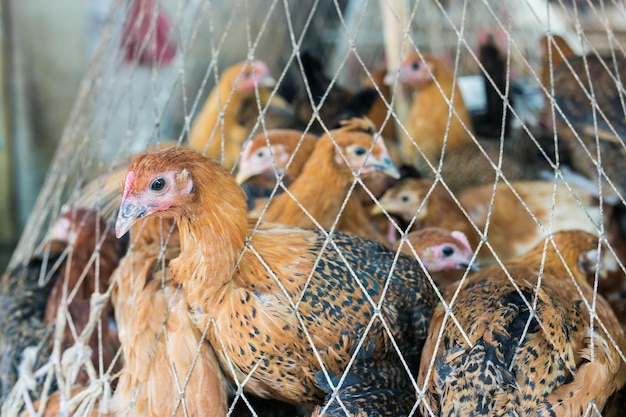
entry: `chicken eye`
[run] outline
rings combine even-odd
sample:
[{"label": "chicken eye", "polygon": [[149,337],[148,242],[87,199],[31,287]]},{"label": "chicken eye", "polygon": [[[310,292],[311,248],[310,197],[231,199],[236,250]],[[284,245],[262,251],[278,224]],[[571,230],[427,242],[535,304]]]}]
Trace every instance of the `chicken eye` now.
[{"label": "chicken eye", "polygon": [[259,158],[263,158],[265,156],[265,152],[263,150],[259,150],[256,155]]},{"label": "chicken eye", "polygon": [[401,198],[401,202],[407,203],[408,201],[409,203],[409,196],[407,195],[402,195]]},{"label": "chicken eye", "polygon": [[157,192],[161,191],[165,188],[166,182],[164,178],[160,177],[155,179],[154,179],[150,185],[150,189]]},{"label": "chicken eye", "polygon": [[449,257],[453,255],[454,251],[454,249],[453,248],[449,246],[445,246],[442,250],[442,252],[445,257]]},{"label": "chicken eye", "polygon": [[420,65],[421,64],[417,61],[413,61],[411,64],[411,68],[414,70],[415,70],[419,69]]},{"label": "chicken eye", "polygon": [[366,149],[365,148],[361,146],[357,146],[354,150],[355,155],[360,156],[364,155],[366,153]]}]

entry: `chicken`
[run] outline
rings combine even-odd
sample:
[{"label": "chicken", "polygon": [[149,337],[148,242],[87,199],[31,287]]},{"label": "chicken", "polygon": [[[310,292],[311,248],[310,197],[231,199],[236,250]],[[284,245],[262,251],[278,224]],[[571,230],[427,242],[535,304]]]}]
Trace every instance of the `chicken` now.
[{"label": "chicken", "polygon": [[[381,214],[383,210],[398,220],[401,231],[415,231],[424,228],[434,227],[459,231],[467,236],[471,247],[475,249],[478,242],[476,231],[446,189],[440,184],[435,185],[431,179],[406,177],[401,179],[384,194],[379,200],[380,206],[373,207],[372,214]],[[397,236],[390,236],[390,241],[394,244],[397,240]],[[411,224],[410,230],[405,229]],[[398,231],[392,228],[392,232]]]},{"label": "chicken", "polygon": [[36,347],[37,353],[34,366],[39,367],[47,360],[51,349],[49,342],[49,332],[43,320],[46,302],[52,287],[58,278],[60,266],[67,256],[67,242],[51,240],[45,243],[42,249],[27,261],[5,272],[0,281],[0,399],[4,403],[11,390],[15,387],[18,376],[18,368],[23,359],[25,348]]},{"label": "chicken", "polygon": [[[381,207],[389,213],[396,215],[407,225],[416,217],[411,230],[427,227],[440,227],[450,230],[458,230],[467,235],[471,248],[477,248],[481,238],[478,231],[486,234],[488,244],[483,245],[480,249],[478,259],[484,265],[494,263],[496,255],[503,260],[525,253],[540,241],[546,230],[556,231],[578,228],[594,234],[599,232],[602,214],[595,195],[582,185],[548,181],[519,181],[511,183],[511,188],[502,182],[497,185],[492,207],[493,184],[468,188],[458,195],[458,204],[443,186],[426,179],[407,179],[402,180],[388,191],[380,200]],[[380,212],[380,208],[375,208],[374,213]]]},{"label": "chicken", "polygon": [[[104,393],[109,378],[119,370],[119,361],[115,360],[119,345],[112,307],[108,299],[109,279],[125,249],[124,242],[116,239],[112,231],[97,211],[83,208],[72,208],[65,206],[49,230],[46,239],[50,242],[62,242],[67,256],[60,259],[58,274],[51,283],[46,297],[40,300],[43,313],[42,324],[55,331],[42,334],[40,325],[34,326],[33,334],[39,338],[36,343],[43,343],[43,349],[39,350],[37,360],[29,364],[27,372],[43,373],[40,365],[52,354],[51,364],[56,367],[54,384],[59,389],[50,394],[44,389],[41,397],[34,405],[26,403],[27,415],[34,415],[38,410],[47,416],[57,415],[60,410],[69,410],[81,415],[92,407]],[[82,394],[83,388],[94,382],[87,397]],[[99,415],[97,406],[91,415]]]},{"label": "chicken", "polygon": [[[507,78],[507,65],[497,44],[494,34],[481,30],[479,34],[479,44],[478,57],[482,68],[480,72],[484,84],[486,101],[486,108],[484,113],[472,117],[472,123],[478,136],[489,138],[509,137],[511,133],[512,114],[504,99],[506,98],[508,105],[513,106],[513,98],[510,92],[510,82]],[[502,118],[506,110],[506,119]]]},{"label": "chicken", "polygon": [[[452,191],[456,192],[472,185],[493,184],[496,178],[496,168],[500,166],[503,176],[510,180],[535,179],[541,170],[549,168],[548,163],[543,156],[539,155],[535,144],[524,134],[506,140],[503,144],[502,160],[500,164],[500,141],[490,140],[479,141],[473,133],[470,119],[458,86],[454,84],[454,74],[443,60],[422,53],[423,61],[418,54],[411,54],[404,61],[399,71],[398,80],[416,90],[408,117],[404,122],[406,133],[400,135],[400,148],[398,152],[403,164],[414,166],[422,176],[435,179],[437,171]],[[386,82],[391,82],[396,74],[390,71]],[[439,165],[443,153],[443,162]]]},{"label": "chicken", "polygon": [[[316,406],[311,417],[346,417],[365,417],[372,414],[367,410],[374,408],[376,404],[385,404],[384,416],[395,417],[403,417],[407,415],[406,410],[411,410],[414,406],[415,400],[410,389],[406,386],[404,370],[400,369],[394,361],[387,361],[373,360],[370,352],[373,346],[359,353],[346,376],[346,382],[340,387],[341,376],[331,374],[330,383],[320,375],[317,381],[318,385],[327,395],[323,406]],[[340,386],[336,393],[333,390],[333,386]],[[404,393],[398,396],[397,393]],[[366,391],[367,395],[363,395]]]},{"label": "chicken", "polygon": [[[270,73],[268,66],[263,62],[258,60],[250,62],[241,62],[230,67],[221,74],[219,81],[213,89],[193,122],[190,132],[190,148],[219,160],[229,169],[234,166],[238,158],[245,140],[253,133],[249,121],[258,119],[257,97],[260,101],[261,109],[268,105],[283,106],[288,106],[279,96],[271,97],[271,91],[267,88],[273,86],[275,82]],[[257,112],[253,116],[247,115],[244,120],[240,120],[240,113],[247,105]]]},{"label": "chicken", "polygon": [[115,415],[154,416],[170,415],[175,416],[225,416],[227,409],[226,382],[213,351],[209,345],[203,342],[202,332],[195,327],[188,314],[189,307],[178,285],[173,279],[169,264],[180,252],[177,230],[170,219],[161,220],[153,216],[136,224],[132,231],[130,252],[122,261],[114,276],[117,286],[112,296],[123,349],[124,364],[117,387],[111,401],[111,408]]},{"label": "chicken", "polygon": [[[297,79],[295,90],[291,103],[299,120],[307,125],[311,122],[311,132],[321,134],[332,127],[340,113],[346,109],[353,97],[353,93],[329,78],[324,73],[321,60],[309,51],[303,51],[300,55],[301,69],[299,63],[295,70],[297,74],[292,78]],[[314,118],[314,107],[317,107],[318,118]],[[302,76],[307,80],[301,79]]]},{"label": "chicken", "polygon": [[[266,211],[262,216],[263,221],[280,223],[307,228],[315,228],[318,223],[321,228],[328,230],[337,222],[336,230],[343,231],[386,242],[384,235],[372,225],[368,215],[361,202],[348,193],[356,172],[366,176],[376,172],[383,172],[389,176],[398,178],[399,174],[388,153],[383,141],[376,135],[368,119],[354,119],[344,122],[343,127],[331,131],[317,140],[315,147],[297,179],[289,186],[289,191],[272,199]],[[321,197],[318,191],[323,188],[325,193]],[[341,211],[347,197],[347,202]],[[301,210],[300,205],[307,211]]]},{"label": "chicken", "polygon": [[[67,379],[64,383],[83,385],[89,380],[88,371],[94,365],[96,374],[104,375],[116,371],[113,359],[119,347],[111,305],[106,301],[109,276],[116,267],[124,249],[122,241],[117,240],[102,218],[94,210],[64,207],[60,215],[51,226],[46,237],[46,250],[41,257],[36,255],[25,267],[19,267],[4,277],[5,283],[1,287],[12,292],[3,294],[8,312],[2,317],[12,318],[1,326],[6,330],[7,341],[3,342],[2,365],[8,373],[6,386],[3,378],[3,397],[13,384],[22,349],[29,346],[40,346],[38,357],[31,365],[36,368],[42,366],[52,352],[53,338],[59,338],[58,353],[63,356],[59,360]],[[45,329],[55,323],[55,335]],[[20,317],[28,317],[28,324],[20,322]],[[14,279],[19,279],[19,285],[11,284]]]},{"label": "chicken", "polygon": [[[550,95],[554,70],[564,60],[572,56],[576,55],[575,53],[567,42],[562,36],[553,34],[540,37],[539,43],[541,58],[541,67],[540,80],[542,85],[547,91]],[[553,41],[549,41],[551,37]]]},{"label": "chicken", "polygon": [[[436,164],[444,144],[449,151],[467,143],[469,139],[468,131],[472,131],[471,120],[458,85],[454,83],[454,75],[452,69],[442,60],[432,55],[412,53],[404,59],[397,76],[400,82],[409,86],[414,90],[414,97],[407,119],[404,123],[408,136],[404,133],[399,134],[400,150],[399,154],[404,164],[413,165],[421,158],[418,152],[418,146],[430,162]],[[396,74],[391,72],[386,77],[387,83],[393,82]]]},{"label": "chicken", "polygon": [[[122,202],[116,224],[116,234],[121,237],[139,218],[153,215],[176,218],[180,232],[181,254],[170,262],[174,280],[181,282],[195,325],[202,331],[207,330],[207,337],[228,377],[235,381],[245,381],[244,390],[265,398],[277,399],[292,403],[319,404],[326,396],[315,381],[320,378],[342,374],[352,355],[361,352],[358,346],[374,346],[368,355],[371,360],[398,361],[380,318],[384,320],[408,363],[416,363],[435,299],[433,290],[418,265],[403,254],[398,255],[378,242],[337,232],[328,237],[325,232],[267,224],[251,230],[248,223],[245,196],[227,170],[216,162],[185,148],[176,147],[138,157],[130,166],[125,180]],[[415,395],[407,377],[400,372],[397,384],[388,388],[390,395]],[[380,416],[396,405],[371,402],[368,416]],[[409,394],[399,393],[408,386]]]},{"label": "chicken", "polygon": [[394,244],[394,249],[399,250],[411,257],[419,257],[424,267],[431,275],[440,288],[445,287],[451,283],[460,279],[468,268],[474,271],[478,270],[479,264],[474,258],[474,251],[464,233],[459,231],[450,231],[446,229],[435,227],[427,227],[406,234],[406,241],[402,239]]},{"label": "chicken", "polygon": [[622,57],[610,58],[603,58],[596,55],[589,55],[582,57],[570,57],[556,67],[554,74],[554,86],[555,114],[558,137],[570,154],[573,167],[582,174],[595,181],[601,178],[602,194],[608,199],[626,201],[626,177],[623,173],[623,161],[626,154],[626,121],[624,105],[624,90],[621,80],[626,79],[626,59]]},{"label": "chicken", "polygon": [[[107,294],[109,279],[116,268],[125,248],[120,241],[116,239],[113,231],[96,211],[82,208],[64,207],[59,217],[50,230],[51,239],[67,241],[70,246],[71,251],[62,269],[58,280],[54,283],[47,301],[44,317],[44,322],[48,324],[56,324],[58,332],[60,325],[63,332],[60,348],[63,353],[70,348],[82,350],[87,349],[85,353],[91,357],[91,361],[100,375],[107,373],[115,373],[119,367],[119,362],[113,369],[109,369],[120,346],[112,307]],[[78,385],[88,384],[89,377],[85,370],[80,370],[72,382]],[[72,351],[72,355],[81,353]]]},{"label": "chicken", "polygon": [[170,19],[165,12],[159,9],[158,3],[154,0],[132,0],[130,10],[122,30],[122,40],[121,47],[124,53],[124,61],[131,63],[137,63],[144,66],[161,65],[170,63],[176,55],[176,40],[173,36]]},{"label": "chicken", "polygon": [[427,415],[427,407],[436,415],[493,416],[513,415],[520,416],[582,416],[593,401],[601,411],[609,396],[626,383],[626,365],[618,352],[626,349],[626,337],[610,307],[601,296],[594,297],[593,289],[586,283],[586,275],[595,273],[598,256],[598,239],[584,231],[573,230],[554,233],[553,238],[539,244],[526,254],[504,264],[510,276],[498,265],[481,269],[458,283],[458,294],[451,290],[446,298],[447,302],[456,297],[450,307],[456,320],[448,320],[443,303],[436,308],[422,356],[417,385],[425,388],[425,402],[419,405],[423,414]]},{"label": "chicken", "polygon": [[284,175],[283,182],[288,186],[300,173],[308,158],[314,149],[317,138],[314,134],[306,134],[300,131],[284,129],[277,129],[258,134],[244,146],[239,163],[236,179],[240,184],[257,175],[271,173],[274,179]]}]

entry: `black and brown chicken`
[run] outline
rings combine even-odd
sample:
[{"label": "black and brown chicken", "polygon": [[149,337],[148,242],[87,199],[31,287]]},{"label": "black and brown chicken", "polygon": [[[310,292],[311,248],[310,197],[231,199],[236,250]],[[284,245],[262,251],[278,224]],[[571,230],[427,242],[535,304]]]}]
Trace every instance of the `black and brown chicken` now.
[{"label": "black and brown chicken", "polygon": [[436,308],[422,356],[417,384],[425,389],[425,401],[419,405],[423,414],[428,416],[429,409],[434,415],[493,416],[513,415],[520,416],[582,416],[592,405],[602,410],[608,397],[626,383],[626,365],[620,355],[626,347],[626,337],[615,315],[605,300],[587,284],[587,275],[596,273],[600,257],[597,237],[585,232],[573,230],[559,232],[524,255],[504,264],[505,270],[499,265],[484,268],[460,281],[448,293],[446,300],[455,319],[449,316],[443,303]]},{"label": "black and brown chicken", "polygon": [[[118,236],[122,235],[140,218],[152,215],[176,218],[180,232],[181,254],[169,262],[174,279],[182,284],[194,322],[201,331],[208,328],[207,337],[229,379],[245,383],[244,390],[265,398],[278,399],[297,404],[322,404],[327,393],[319,382],[344,373],[352,355],[360,355],[377,363],[394,363],[394,371],[401,365],[381,320],[386,322],[407,362],[417,366],[417,360],[435,301],[434,293],[423,272],[413,260],[374,241],[338,232],[328,236],[324,232],[267,224],[251,230],[248,222],[245,196],[233,177],[219,163],[187,149],[176,147],[139,156],[131,165],[126,176],[122,202],[116,226]],[[386,398],[402,395],[415,396],[407,374],[398,371],[398,381],[388,385]],[[359,409],[371,416],[381,416],[397,407],[396,403],[376,402],[373,396],[364,411],[358,403]],[[368,397],[368,390],[363,386],[362,396]]]},{"label": "black and brown chicken", "polygon": [[570,154],[573,167],[587,177],[594,180],[600,179],[602,192],[607,199],[626,201],[626,176],[623,171],[623,162],[626,155],[626,110],[624,106],[625,91],[622,83],[626,76],[626,60],[622,57],[601,57],[595,54],[591,54],[584,56],[571,56],[563,60],[554,70],[554,89],[555,115],[558,137]]}]

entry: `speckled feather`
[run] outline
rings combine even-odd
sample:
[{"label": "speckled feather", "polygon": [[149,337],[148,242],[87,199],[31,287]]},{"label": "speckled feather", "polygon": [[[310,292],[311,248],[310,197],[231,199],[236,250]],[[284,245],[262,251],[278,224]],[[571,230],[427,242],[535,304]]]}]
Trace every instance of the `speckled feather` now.
[{"label": "speckled feather", "polygon": [[[528,416],[532,415],[577,416],[582,414],[592,399],[601,410],[609,395],[626,382],[626,367],[602,330],[594,327],[594,360],[590,357],[589,312],[551,244],[549,244],[540,289],[535,289],[543,251],[543,243],[525,255],[505,264],[521,292],[515,289],[499,265],[485,268],[458,284],[462,288],[451,309],[472,344],[467,343],[459,328],[450,319],[443,323],[445,311],[441,305],[437,307],[433,316],[429,336],[424,347],[418,380],[418,385],[426,384],[426,402],[437,416],[498,416],[507,415]],[[589,265],[579,264],[579,255],[597,248],[597,240],[591,235],[578,231],[557,232],[554,237],[586,300],[590,301],[594,291],[584,282]],[[626,340],[617,320],[605,301],[598,295],[596,312],[622,350],[626,347]],[[536,301],[536,317],[532,317],[522,295],[531,306]],[[444,326],[440,347],[435,346],[442,325]],[[454,287],[446,298],[448,302],[453,295]],[[431,360],[435,368],[428,374]]]},{"label": "speckled feather", "polygon": [[[179,147],[138,157],[129,169],[135,178],[125,191],[127,198],[122,204],[171,204],[167,210],[156,211],[157,215],[177,217],[181,236],[181,255],[170,263],[175,279],[182,283],[199,330],[209,326],[208,338],[229,377],[241,380],[249,373],[253,373],[243,389],[266,398],[280,399],[294,403],[320,403],[326,395],[316,384],[316,378],[322,367],[315,353],[316,349],[325,368],[337,376],[343,372],[375,310],[348,270],[350,266],[374,302],[379,300],[396,253],[378,242],[336,232],[332,239],[342,255],[330,244],[324,250],[324,233],[275,225],[263,225],[252,234],[248,227],[245,197],[235,181],[222,166],[191,151]],[[410,363],[415,363],[424,339],[435,299],[433,291],[420,268],[408,257],[400,254],[380,312]],[[373,342],[372,360],[393,358],[392,347],[379,319],[375,318],[365,340],[366,346]],[[151,193],[151,180],[163,176],[174,181],[165,193]],[[371,415],[377,415],[376,404],[372,404]],[[305,327],[315,348],[308,342]],[[118,216],[118,226],[126,221]],[[230,373],[230,362],[236,374]]]}]

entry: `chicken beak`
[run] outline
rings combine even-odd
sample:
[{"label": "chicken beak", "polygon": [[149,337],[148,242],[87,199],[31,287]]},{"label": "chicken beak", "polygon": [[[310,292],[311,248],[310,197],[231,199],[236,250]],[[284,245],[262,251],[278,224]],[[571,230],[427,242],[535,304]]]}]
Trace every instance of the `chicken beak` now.
[{"label": "chicken beak", "polygon": [[122,201],[115,225],[116,237],[121,238],[137,221],[139,219],[145,216],[148,212],[148,207],[144,205],[140,206],[124,201]]},{"label": "chicken beak", "polygon": [[264,74],[257,82],[259,86],[266,87],[270,88],[275,86],[276,84],[276,80],[268,73],[269,74]]},{"label": "chicken beak", "polygon": [[396,79],[400,75],[398,74],[399,70],[400,69],[395,69],[395,70],[387,72],[383,80],[383,84],[387,85],[389,86],[394,84]]},{"label": "chicken beak", "polygon": [[236,175],[236,180],[238,184],[242,184],[243,183],[250,178],[255,175],[255,174],[246,170],[243,170],[239,169]]},{"label": "chicken beak", "polygon": [[465,262],[461,262],[463,263],[459,263],[459,269],[467,269],[469,265],[469,268],[470,272],[475,272],[479,271],[480,267],[478,263],[479,262],[475,262],[471,264],[471,265]]},{"label": "chicken beak", "polygon": [[374,215],[382,214],[383,212],[384,207],[381,205],[376,204],[376,205],[373,206],[371,210],[371,214]]},{"label": "chicken beak", "polygon": [[390,157],[385,157],[380,161],[373,164],[374,170],[382,172],[395,179],[399,179],[401,177],[400,173],[397,168],[393,162]]}]

